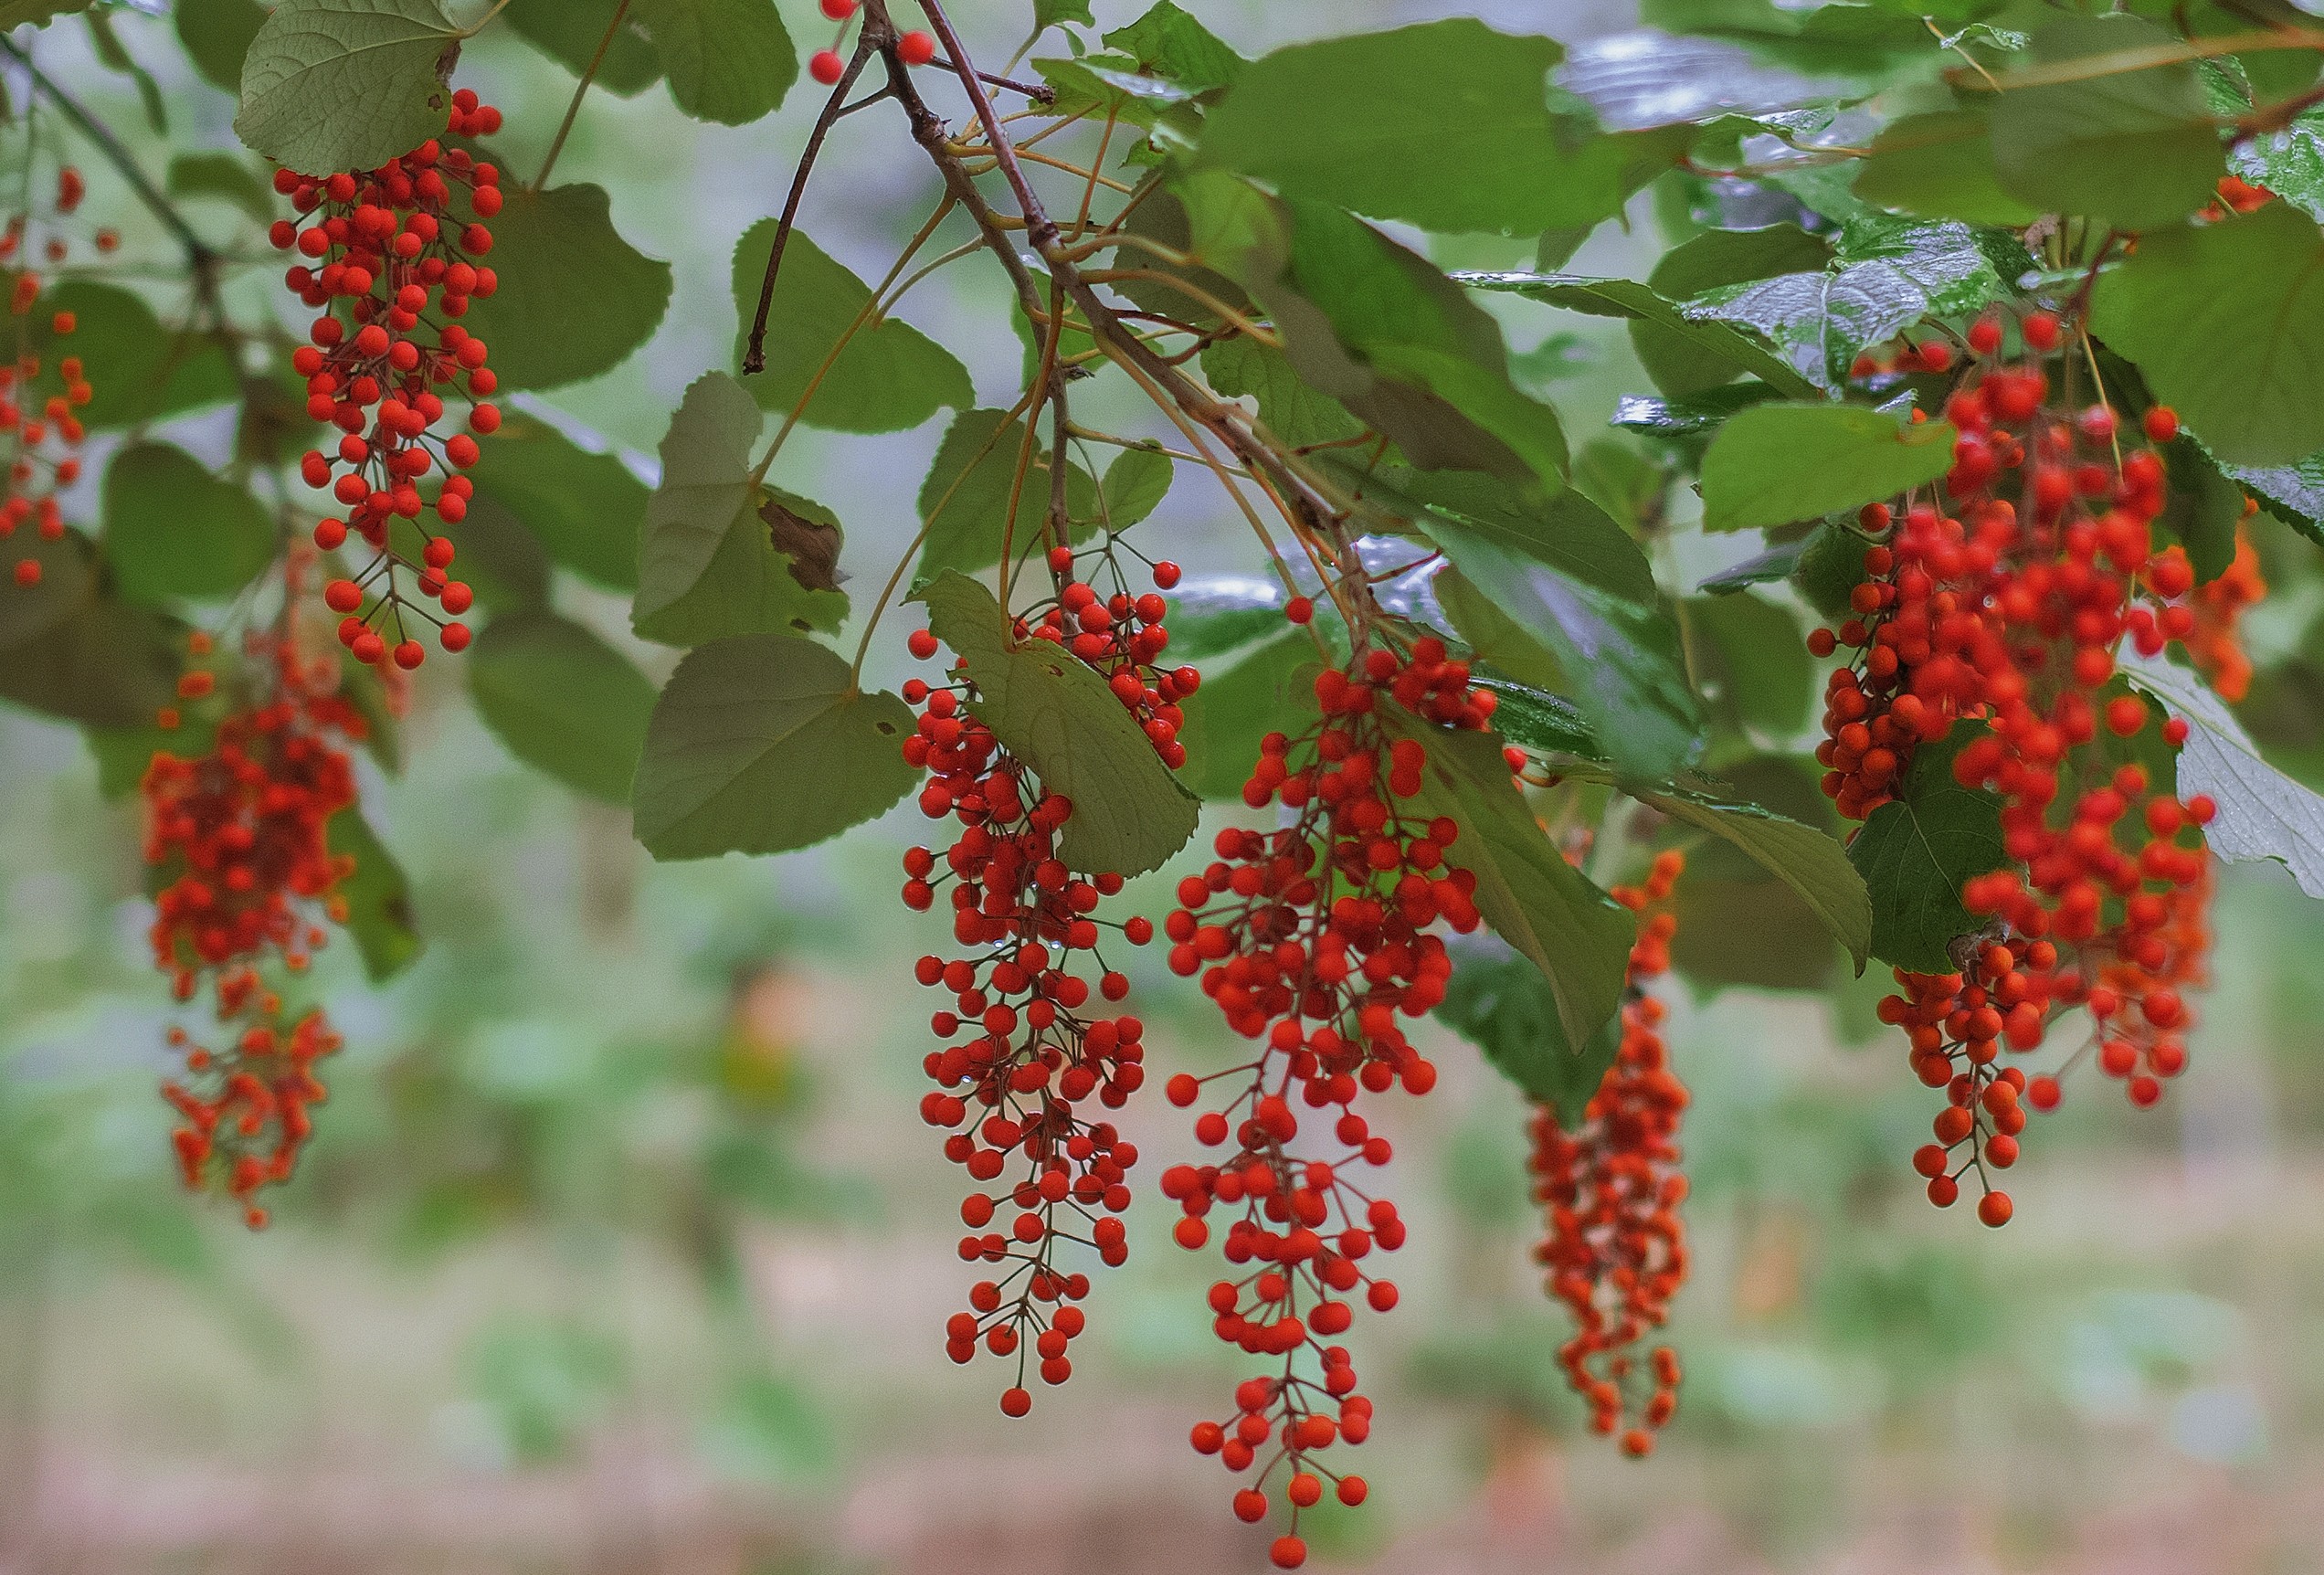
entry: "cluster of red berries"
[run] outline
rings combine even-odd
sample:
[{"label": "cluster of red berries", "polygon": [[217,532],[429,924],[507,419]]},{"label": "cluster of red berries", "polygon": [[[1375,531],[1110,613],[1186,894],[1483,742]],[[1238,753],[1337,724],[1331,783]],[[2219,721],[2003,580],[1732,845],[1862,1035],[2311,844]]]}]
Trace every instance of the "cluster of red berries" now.
[{"label": "cluster of red berries", "polygon": [[[2238,526],[2234,554],[2228,567],[2215,578],[2194,588],[2189,603],[2194,614],[2194,623],[2182,640],[2197,668],[2224,699],[2235,703],[2247,698],[2255,669],[2240,640],[2240,623],[2245,611],[2264,599],[2268,589],[2247,531]],[[2246,498],[2246,514],[2257,512],[2255,501]]]},{"label": "cluster of red berries", "polygon": [[184,1120],[171,1136],[186,1189],[201,1190],[215,1166],[222,1168],[224,1188],[243,1208],[247,1224],[263,1229],[269,1214],[252,1200],[261,1187],[288,1181],[312,1127],[309,1108],[328,1094],[312,1068],[343,1044],[320,1008],[287,1020],[280,996],[264,988],[255,968],[238,967],[217,976],[216,1013],[225,1035],[217,1049],[196,1043],[184,1028],[172,1028],[168,1041],[183,1053],[189,1082],[167,1081],[162,1094]]},{"label": "cluster of red berries", "polygon": [[1113,591],[1103,595],[1093,584],[1072,577],[1077,555],[1071,547],[1058,546],[1049,551],[1047,561],[1058,586],[1055,599],[1017,619],[1017,637],[1057,642],[1107,679],[1110,689],[1137,721],[1165,764],[1175,770],[1185,765],[1186,750],[1177,738],[1184,721],[1182,703],[1200,686],[1200,673],[1189,664],[1166,669],[1157,664],[1168,641],[1167,600],[1157,592],[1174,587],[1181,577],[1178,566],[1167,561],[1152,566],[1152,580],[1157,590],[1133,597],[1112,553],[1103,554],[1103,569],[1095,577],[1112,576]]},{"label": "cluster of red berries", "polygon": [[[2117,652],[2124,641],[2149,657],[2196,631],[2193,574],[2182,551],[2154,548],[2152,526],[2167,497],[2162,462],[2152,448],[2127,447],[2111,407],[2055,410],[2044,362],[2065,333],[2058,318],[2034,312],[2019,323],[2026,358],[2002,362],[2003,325],[1992,317],[1974,322],[1966,337],[1975,358],[1944,405],[1957,432],[1950,469],[1929,496],[1865,507],[1858,523],[1871,539],[1846,622],[1811,634],[1812,652],[1853,651],[1827,684],[1823,788],[1845,817],[1861,819],[1896,795],[1917,750],[1969,727],[1950,763],[1959,784],[1999,795],[2005,864],[1964,882],[1962,904],[1984,921],[1951,975],[1897,975],[1905,992],[1883,1001],[1883,1017],[1908,1029],[1915,1072],[1949,1094],[1932,1145],[1915,1157],[1933,1201],[1948,1205],[1972,1168],[1988,1194],[1981,1214],[1999,1225],[2011,1210],[1987,1173],[2014,1159],[2023,1076],[1994,1071],[1998,1046],[2032,1051],[2063,1010],[2087,1008],[2102,1067],[2128,1080],[2133,1101],[2150,1105],[2184,1062],[2182,984],[2201,978],[2199,908],[2207,866],[2198,830],[2213,809],[2200,796],[2183,803],[2154,787],[2144,766],[2118,763],[2124,744],[2153,732],[2173,747],[2186,734],[2119,683]],[[2143,437],[2158,446],[2176,437],[2176,417],[2160,406],[2142,418]],[[2249,578],[2220,595],[2213,622],[2239,609]],[[2039,1079],[2029,1100],[2055,1102],[2055,1082]]]},{"label": "cluster of red berries", "polygon": [[[1450,818],[1417,819],[1401,805],[1421,790],[1427,745],[1387,717],[1390,705],[1442,726],[1484,730],[1495,697],[1470,688],[1468,670],[1432,638],[1416,641],[1408,656],[1377,647],[1315,679],[1319,722],[1298,740],[1270,734],[1243,795],[1253,809],[1279,804],[1287,823],[1277,831],[1221,830],[1209,868],[1182,881],[1167,925],[1174,972],[1197,975],[1237,1033],[1260,1044],[1256,1058],[1203,1079],[1178,1073],[1166,1087],[1173,1105],[1195,1105],[1206,1082],[1230,1080],[1233,1097],[1198,1117],[1194,1134],[1206,1147],[1232,1147],[1218,1162],[1171,1167],[1160,1185],[1185,1212],[1174,1233],[1191,1251],[1210,1242],[1214,1209],[1231,1214],[1220,1245],[1240,1276],[1217,1281],[1208,1297],[1218,1336],[1270,1366],[1237,1387],[1234,1421],[1197,1424],[1192,1445],[1253,1480],[1233,1496],[1236,1515],[1253,1522],[1268,1514],[1270,1478],[1291,1508],[1291,1529],[1273,1545],[1275,1564],[1294,1568],[1306,1556],[1296,1520],[1333,1479],[1341,1503],[1362,1502],[1364,1480],[1326,1469],[1315,1456],[1334,1444],[1363,1443],[1372,1421],[1348,1350],[1333,1341],[1352,1325],[1357,1295],[1376,1312],[1396,1305],[1397,1286],[1367,1269],[1372,1252],[1400,1247],[1406,1228],[1391,1200],[1367,1195],[1354,1178],[1390,1160],[1391,1147],[1352,1106],[1361,1092],[1429,1092],[1437,1071],[1411,1044],[1402,1025],[1442,1002],[1453,964],[1433,925],[1471,932],[1479,922],[1473,873],[1447,863],[1459,830]],[[1331,1125],[1328,1151],[1298,1155],[1303,1107]]]},{"label": "cluster of red berries", "polygon": [[[951,996],[931,1022],[945,1047],[927,1055],[924,1071],[938,1086],[923,1099],[923,1119],[947,1133],[944,1152],[977,1184],[961,1204],[963,1262],[994,1265],[946,1325],[946,1352],[964,1364],[983,1349],[1017,1363],[1017,1379],[1000,1397],[1004,1414],[1024,1416],[1033,1402],[1024,1377],[1030,1361],[1052,1386],[1070,1377],[1069,1342],[1084,1329],[1089,1275],[1059,1266],[1061,1247],[1088,1247],[1108,1267],[1126,1261],[1127,1176],[1138,1156],[1112,1122],[1084,1117],[1087,1101],[1117,1110],[1144,1082],[1144,1024],[1136,1015],[1093,1013],[1085,958],[1095,964],[1097,997],[1114,1004],[1128,995],[1128,978],[1104,964],[1100,943],[1110,926],[1134,946],[1152,939],[1151,922],[1137,916],[1113,926],[1096,916],[1102,900],[1122,891],[1119,872],[1075,872],[1059,856],[1059,836],[1073,811],[1069,799],[1041,787],[974,714],[978,693],[964,665],[947,687],[910,680],[903,694],[921,713],[903,753],[929,777],[918,798],[924,814],[958,827],[949,848],[913,847],[904,856],[904,904],[924,912],[946,893],[960,957],[924,956],[916,967],[918,982]],[[1137,675],[1166,637],[1136,608],[1119,626],[1105,622],[1106,608],[1084,587],[1068,604],[1084,615],[1074,636],[1045,619],[1030,634],[1062,641],[1103,671]],[[917,658],[934,658],[938,642],[924,629],[907,642]],[[1002,1183],[1014,1157],[1019,1173]]]},{"label": "cluster of red berries", "polygon": [[[286,1179],[309,1127],[305,1108],[323,1096],[311,1066],[337,1044],[318,1012],[286,1027],[279,997],[260,985],[257,967],[270,960],[299,973],[327,937],[317,915],[343,922],[346,907],[337,890],[353,872],[353,861],[329,849],[329,821],[354,803],[357,792],[346,745],[366,733],[362,715],[319,681],[336,662],[312,672],[288,645],[254,640],[251,653],[272,684],[272,698],[227,715],[208,753],[193,758],[157,751],[142,782],[148,819],[143,854],[159,887],[150,937],[157,965],[171,976],[175,998],[191,1001],[206,978],[213,982],[217,1020],[232,1031],[224,1049],[195,1045],[183,1030],[172,1031],[195,1086],[170,1083],[164,1093],[188,1122],[174,1137],[189,1186],[200,1186],[213,1157],[225,1159],[225,1184],[257,1227],[265,1218],[249,1200],[257,1187]],[[210,682],[181,682],[182,695],[206,696]]]},{"label": "cluster of red berries", "polygon": [[1690,1261],[1679,1207],[1689,1191],[1676,1139],[1690,1094],[1669,1063],[1668,1048],[1660,1031],[1665,1009],[1645,988],[1668,970],[1676,916],[1664,907],[1685,861],[1678,851],[1658,854],[1643,883],[1612,888],[1614,898],[1645,915],[1632,949],[1617,1055],[1569,1132],[1551,1105],[1537,1106],[1529,1124],[1534,1197],[1547,1210],[1548,1231],[1535,1255],[1545,1267],[1547,1288],[1573,1316],[1578,1332],[1558,1352],[1570,1386],[1590,1405],[1594,1431],[1610,1437],[1620,1431],[1622,1450],[1635,1458],[1651,1453],[1658,1432],[1674,1414],[1681,1371],[1675,1350],[1665,1345],[1651,1350],[1642,1372],[1631,1348],[1667,1320],[1669,1302],[1685,1280]]},{"label": "cluster of red berries", "polygon": [[[465,649],[471,631],[457,619],[473,604],[470,587],[448,577],[453,544],[418,525],[423,552],[416,564],[389,543],[394,520],[417,522],[428,508],[447,526],[464,518],[474,485],[462,472],[478,460],[477,436],[494,433],[502,422],[485,344],[454,321],[499,288],[493,269],[478,261],[492,248],[489,220],[502,206],[499,170],[465,149],[432,140],[380,169],[312,176],[280,169],[273,183],[301,217],[272,225],[271,242],[303,258],[285,274],[289,288],[319,314],[291,364],[307,384],[309,414],[341,431],[333,450],[312,449],[301,458],[301,477],[313,489],[329,489],[346,514],[320,520],[313,540],[331,553],[356,535],[372,552],[360,572],[328,583],[325,602],[342,616],[340,640],[361,661],[417,668],[426,650],[405,628],[407,609],[438,627],[444,650]],[[449,132],[464,139],[497,132],[502,115],[463,89],[453,96]],[[447,388],[470,399],[466,430],[440,436]],[[422,480],[442,471],[432,500],[423,501]],[[460,192],[472,217],[463,222],[452,210]],[[407,594],[401,570],[421,599]],[[444,618],[422,604],[438,601]]]},{"label": "cluster of red berries", "polygon": [[[7,445],[5,500],[0,502],[0,542],[5,542],[29,523],[39,541],[58,541],[67,529],[55,495],[78,481],[83,465],[79,451],[87,434],[75,413],[94,396],[79,357],[66,355],[48,361],[28,350],[0,368],[0,441]],[[16,274],[9,311],[20,324],[41,310],[44,289],[41,275],[27,268]],[[86,186],[79,172],[69,164],[59,170],[52,213],[58,217],[72,216],[83,200]],[[0,265],[16,265],[26,248],[26,217],[19,214],[0,236]],[[38,556],[28,554],[16,558],[10,571],[14,584],[26,589],[39,584],[43,571]],[[51,334],[60,339],[77,332],[75,313],[51,308],[44,312]],[[47,240],[43,254],[49,264],[62,263],[71,254],[69,241],[58,232]],[[118,243],[108,230],[97,236],[98,249],[109,253]]]},{"label": "cluster of red berries", "polygon": [[[840,24],[832,47],[813,53],[808,63],[810,78],[825,87],[837,84],[846,73],[848,62],[838,47],[845,41],[849,24],[858,11],[860,0],[819,0],[823,16]],[[936,40],[924,31],[906,31],[896,37],[895,44],[898,58],[909,67],[924,66],[935,58]]]}]

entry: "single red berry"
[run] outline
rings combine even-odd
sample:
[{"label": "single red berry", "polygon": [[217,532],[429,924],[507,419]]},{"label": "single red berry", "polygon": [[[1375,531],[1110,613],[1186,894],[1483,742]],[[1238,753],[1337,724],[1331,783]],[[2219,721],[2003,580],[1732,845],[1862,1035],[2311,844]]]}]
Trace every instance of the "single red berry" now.
[{"label": "single red berry", "polygon": [[908,66],[924,66],[935,58],[935,41],[928,33],[914,30],[904,33],[898,40],[896,46],[898,57]]},{"label": "single red berry", "polygon": [[846,61],[836,50],[827,49],[814,52],[809,60],[809,74],[814,80],[825,86],[834,85],[840,81],[846,70]]},{"label": "single red berry", "polygon": [[1285,604],[1284,614],[1288,621],[1295,625],[1307,625],[1314,616],[1314,604],[1311,598],[1304,596],[1294,596]]},{"label": "single red berry", "polygon": [[2157,405],[2148,409],[2142,419],[2142,427],[2150,440],[2158,444],[2171,442],[2179,433],[2179,421],[2174,410],[2170,406]]}]

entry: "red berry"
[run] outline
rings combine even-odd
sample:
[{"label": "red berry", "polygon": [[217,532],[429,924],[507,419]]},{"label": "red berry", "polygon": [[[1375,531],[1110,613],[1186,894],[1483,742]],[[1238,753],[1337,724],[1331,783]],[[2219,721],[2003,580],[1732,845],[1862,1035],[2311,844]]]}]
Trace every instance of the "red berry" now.
[{"label": "red berry", "polygon": [[896,44],[897,57],[907,65],[915,67],[927,64],[935,58],[935,40],[924,31],[907,31],[898,39]]},{"label": "red berry", "polygon": [[814,53],[809,59],[809,74],[816,82],[827,86],[837,84],[846,72],[847,62],[836,50],[825,49]]}]

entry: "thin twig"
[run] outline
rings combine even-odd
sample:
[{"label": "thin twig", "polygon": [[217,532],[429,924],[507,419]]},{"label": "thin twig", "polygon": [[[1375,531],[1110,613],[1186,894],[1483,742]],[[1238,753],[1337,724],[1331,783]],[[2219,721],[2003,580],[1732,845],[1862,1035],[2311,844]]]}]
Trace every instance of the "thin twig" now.
[{"label": "thin twig", "polygon": [[[1046,105],[1055,102],[1055,89],[1045,84],[1030,84],[979,70],[976,74],[985,84],[1019,93],[1036,102]],[[940,56],[929,62],[941,69],[956,72],[960,69],[952,61]]]},{"label": "thin twig", "polygon": [[528,189],[535,193],[543,190],[576,122],[583,101],[626,17],[631,0],[619,0],[611,19],[596,50],[577,84],[539,172]]},{"label": "thin twig", "polygon": [[832,90],[812,130],[795,173],[770,249],[756,310],[742,365],[744,375],[755,375],[765,368],[764,344],[781,262],[810,174],[826,137],[843,109],[846,97],[865,65],[880,48],[881,41],[872,17],[867,16],[853,57]]}]

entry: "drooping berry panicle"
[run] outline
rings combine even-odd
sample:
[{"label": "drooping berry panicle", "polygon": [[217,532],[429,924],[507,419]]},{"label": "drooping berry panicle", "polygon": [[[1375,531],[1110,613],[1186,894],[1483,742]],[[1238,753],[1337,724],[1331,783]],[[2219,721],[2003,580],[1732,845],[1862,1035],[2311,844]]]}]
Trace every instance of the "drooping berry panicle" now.
[{"label": "drooping berry panicle", "polygon": [[[180,1001],[195,1001],[207,985],[222,1038],[208,1045],[185,1028],[172,1030],[170,1041],[184,1052],[187,1076],[164,1084],[164,1094],[185,1120],[173,1138],[188,1187],[203,1187],[214,1172],[255,1228],[267,1217],[252,1200],[259,1188],[287,1180],[312,1126],[307,1109],[324,1096],[312,1067],[339,1043],[319,1011],[290,1015],[259,970],[273,965],[298,975],[328,935],[322,920],[343,921],[347,908],[339,890],[353,872],[353,860],[330,848],[330,821],[355,803],[356,788],[347,747],[367,731],[361,714],[327,686],[337,661],[306,663],[287,642],[259,636],[250,642],[251,667],[269,692],[231,710],[219,724],[213,746],[198,756],[156,752],[142,782],[148,823],[143,854],[158,888],[150,937],[155,957]],[[212,685],[180,683],[181,695],[207,697]]]},{"label": "drooping berry panicle", "polygon": [[1206,1077],[1173,1076],[1167,1090],[1173,1105],[1194,1105],[1213,1083],[1227,1093],[1195,1121],[1196,1138],[1220,1157],[1167,1170],[1161,1187],[1185,1211],[1175,1235],[1189,1250],[1210,1242],[1214,1212],[1227,1215],[1220,1245],[1232,1272],[1209,1293],[1217,1336],[1266,1364],[1235,1390],[1235,1417],[1195,1425],[1193,1447],[1252,1479],[1233,1496],[1236,1515],[1254,1523],[1267,1516],[1273,1494],[1290,1505],[1292,1525],[1272,1551],[1285,1569],[1305,1560],[1298,1514],[1320,1500],[1327,1478],[1345,1505],[1366,1497],[1364,1478],[1330,1470],[1316,1456],[1368,1436],[1372,1412],[1341,1336],[1353,1323],[1355,1297],[1383,1313],[1397,1304],[1396,1284],[1372,1274],[1372,1253],[1401,1246],[1406,1228],[1391,1200],[1367,1193],[1357,1178],[1391,1158],[1391,1147],[1352,1105],[1397,1085],[1421,1095],[1435,1084],[1437,1069],[1410,1042],[1403,1025],[1442,1001],[1452,962],[1434,926],[1471,932],[1479,923],[1474,874],[1451,863],[1459,830],[1452,819],[1412,814],[1434,731],[1486,728],[1495,703],[1432,637],[1401,651],[1375,646],[1315,680],[1319,720],[1299,737],[1268,735],[1243,796],[1252,809],[1278,807],[1285,823],[1274,831],[1224,830],[1207,869],[1182,881],[1167,925],[1174,972],[1195,976],[1256,1056]]},{"label": "drooping berry panicle", "polygon": [[[963,1262],[991,1266],[945,1327],[947,1355],[964,1364],[983,1350],[1015,1363],[1016,1379],[1000,1398],[1004,1413],[1021,1417],[1032,1408],[1027,1369],[1052,1386],[1071,1376],[1070,1342],[1084,1329],[1089,1274],[1064,1265],[1064,1248],[1085,1248],[1108,1267],[1126,1261],[1127,1179],[1138,1154],[1111,1121],[1085,1115],[1089,1102],[1116,1111],[1144,1082],[1144,1024],[1136,1015],[1105,1010],[1127,998],[1129,978],[1103,957],[1108,928],[1135,946],[1152,939],[1152,923],[1136,915],[1114,925],[1098,917],[1100,904],[1125,885],[1119,872],[1072,870],[1062,856],[1061,836],[1074,809],[977,720],[975,674],[959,665],[944,686],[911,680],[903,695],[922,711],[903,755],[929,775],[918,799],[924,814],[956,827],[949,847],[907,851],[903,903],[918,912],[949,902],[956,955],[921,957],[916,979],[951,998],[930,1022],[943,1046],[924,1063],[936,1087],[922,1100],[923,1119],[947,1133],[944,1152],[977,1183],[961,1206]],[[1101,673],[1172,765],[1183,760],[1175,702],[1194,686],[1150,665],[1167,641],[1158,598],[1099,597],[1087,583],[1071,578],[1071,549],[1059,548],[1059,598],[1015,623],[1019,639],[1059,641]],[[938,654],[936,639],[924,629],[911,636],[910,650],[924,661]]]},{"label": "drooping berry panicle", "polygon": [[2183,986],[2202,978],[2208,863],[2199,830],[2214,811],[2207,798],[2174,798],[2137,756],[2177,746],[2187,732],[2121,682],[2118,652],[2126,642],[2145,658],[2194,638],[2205,666],[2235,682],[2234,618],[2264,588],[2248,559],[2219,589],[2199,595],[2184,550],[2153,541],[2167,494],[2160,447],[2178,433],[2174,414],[2157,406],[2129,433],[2107,404],[2062,410],[2051,404],[2050,359],[2070,330],[2046,312],[2019,322],[2023,355],[2003,358],[2004,325],[1992,316],[1974,323],[1944,415],[1959,430],[1949,471],[1929,492],[1863,510],[1864,579],[1851,593],[1852,618],[1809,638],[1816,653],[1852,652],[1827,685],[1824,788],[1845,817],[1863,819],[1901,791],[1919,753],[1945,745],[1954,781],[1999,797],[2003,861],[1964,881],[1960,899],[1983,927],[1956,942],[1950,973],[1897,975],[1903,992],[1882,1002],[1883,1017],[1907,1029],[1915,1073],[1949,1096],[1916,1162],[1933,1201],[1949,1205],[1971,1171],[1981,1186],[1981,1218],[1998,1226],[2012,1210],[1989,1174],[2016,1158],[2020,1095],[2038,1110],[2056,1102],[2056,1080],[1994,1070],[1999,1050],[2034,1051],[2064,1013],[2086,1009],[2101,1069],[2125,1081],[2134,1104],[2150,1105],[2185,1063]]},{"label": "drooping berry panicle", "polygon": [[1673,1069],[1661,1027],[1666,1009],[1646,988],[1668,970],[1677,916],[1664,905],[1685,865],[1683,854],[1665,851],[1640,885],[1612,887],[1615,899],[1644,915],[1630,960],[1618,1052],[1570,1131],[1552,1105],[1537,1105],[1529,1125],[1534,1196],[1547,1212],[1547,1231],[1537,1251],[1548,1292],[1571,1311],[1577,1332],[1558,1352],[1569,1385],[1590,1403],[1594,1432],[1621,1437],[1622,1450],[1635,1458],[1651,1453],[1658,1432],[1674,1414],[1681,1370],[1675,1349],[1662,1344],[1641,1358],[1632,1349],[1666,1321],[1670,1301],[1686,1277],[1690,1259],[1679,1209],[1689,1190],[1677,1138],[1690,1094]]},{"label": "drooping berry panicle", "polygon": [[[1165,668],[1158,663],[1169,640],[1164,622],[1168,605],[1161,593],[1177,586],[1181,576],[1176,564],[1166,561],[1151,566],[1155,588],[1135,595],[1114,551],[1083,554],[1062,545],[1050,549],[1046,559],[1057,584],[1055,598],[1034,608],[1018,620],[1019,636],[1057,642],[1106,678],[1111,690],[1131,712],[1166,765],[1175,770],[1185,765],[1187,752],[1177,737],[1184,721],[1182,703],[1199,688],[1200,672],[1190,665]],[[1078,565],[1084,559],[1097,560],[1088,580],[1075,577]]]},{"label": "drooping berry panicle", "polygon": [[[89,404],[95,392],[79,356],[64,353],[78,327],[76,312],[55,304],[29,254],[30,214],[17,214],[0,236],[0,266],[14,273],[9,300],[14,352],[0,367],[0,454],[7,466],[5,493],[0,495],[0,555],[8,559],[12,585],[25,589],[38,585],[44,573],[37,546],[5,544],[28,524],[37,542],[58,542],[67,532],[56,496],[80,479],[85,428],[77,412]],[[52,206],[43,218],[48,236],[39,251],[49,267],[65,262],[72,253],[62,221],[77,213],[86,191],[79,170],[67,164],[59,169]],[[111,252],[119,243],[111,231],[98,231],[94,241],[100,253]],[[44,331],[56,354],[44,355],[32,343],[35,328]]]},{"label": "drooping berry panicle", "polygon": [[[307,485],[330,491],[345,513],[319,521],[313,540],[326,553],[358,539],[369,555],[359,569],[325,586],[325,602],[343,616],[339,638],[360,661],[416,669],[426,654],[406,623],[407,613],[437,627],[443,649],[459,652],[471,638],[460,618],[474,600],[469,586],[448,577],[454,544],[419,523],[428,511],[447,527],[464,519],[474,485],[463,473],[480,457],[476,439],[498,430],[502,413],[488,398],[497,388],[484,344],[456,321],[498,288],[487,223],[502,206],[499,170],[464,147],[432,140],[377,170],[310,175],[280,169],[273,182],[301,217],[272,225],[271,243],[301,258],[287,270],[286,284],[317,315],[292,365],[307,384],[309,414],[339,432],[333,448],[309,450],[301,462]],[[490,135],[501,127],[500,112],[464,89],[454,94],[449,132],[462,139]],[[447,392],[470,401],[464,429],[445,433]],[[390,537],[396,520],[412,521],[420,543],[416,560]]]}]

